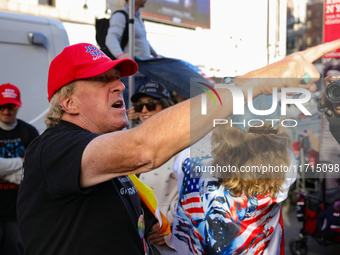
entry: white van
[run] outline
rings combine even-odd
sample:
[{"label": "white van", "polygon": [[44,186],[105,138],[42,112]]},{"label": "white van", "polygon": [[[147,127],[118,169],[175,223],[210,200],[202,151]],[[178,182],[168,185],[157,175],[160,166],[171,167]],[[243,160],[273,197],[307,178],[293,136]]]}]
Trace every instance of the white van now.
[{"label": "white van", "polygon": [[0,84],[10,83],[16,86],[20,89],[21,93],[22,106],[18,113],[17,117],[31,124],[37,128],[40,134],[44,131],[46,127],[43,120],[49,106],[47,98],[47,87],[48,71],[51,60],[63,50],[69,43],[68,37],[65,29],[61,21],[53,19],[28,15],[0,11]]}]

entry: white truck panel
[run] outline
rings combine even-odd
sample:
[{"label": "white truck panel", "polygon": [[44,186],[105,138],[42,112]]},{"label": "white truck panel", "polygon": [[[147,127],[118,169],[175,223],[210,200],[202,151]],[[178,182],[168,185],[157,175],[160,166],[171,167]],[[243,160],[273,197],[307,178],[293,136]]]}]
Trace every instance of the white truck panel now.
[{"label": "white truck panel", "polygon": [[[61,22],[53,19],[13,13],[4,12],[0,11],[0,50],[1,54],[0,61],[0,84],[9,83],[17,86],[20,90],[21,94],[22,106],[18,113],[17,117],[35,126],[41,134],[46,127],[43,121],[45,113],[49,106],[47,98],[47,84],[49,64],[53,58],[63,50],[69,43],[66,31]],[[33,44],[29,39],[29,33],[40,35],[47,40],[42,44]]]}]

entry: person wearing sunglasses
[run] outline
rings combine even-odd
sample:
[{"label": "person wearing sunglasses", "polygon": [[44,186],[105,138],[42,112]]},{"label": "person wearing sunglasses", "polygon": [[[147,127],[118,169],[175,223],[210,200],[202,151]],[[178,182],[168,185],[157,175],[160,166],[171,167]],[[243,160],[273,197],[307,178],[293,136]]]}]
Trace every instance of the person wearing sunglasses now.
[{"label": "person wearing sunglasses", "polygon": [[[139,68],[132,59],[111,60],[95,46],[87,43],[81,43],[65,47],[62,52],[53,59],[49,67],[47,91],[50,108],[45,118],[45,122],[48,128],[30,144],[25,156],[25,168],[18,195],[17,207],[19,228],[27,255],[64,254],[108,254],[135,255],[150,254],[145,248],[144,230],[138,223],[141,216],[140,196],[129,175],[145,173],[160,167],[176,154],[198,141],[212,130],[214,119],[227,119],[233,112],[232,96],[229,90],[215,88],[224,106],[215,103],[205,92],[208,110],[206,115],[201,114],[201,96],[197,96],[163,110],[135,128],[124,130],[128,123],[123,96],[124,86],[119,78],[135,74]],[[252,98],[262,94],[272,94],[275,87],[279,93],[283,87],[292,88],[298,87],[315,92],[316,87],[313,83],[321,76],[312,63],[322,55],[340,47],[340,40],[309,48],[305,51],[294,53],[277,62],[248,73],[234,79],[237,89],[247,94],[248,88],[253,90]],[[257,78],[269,78],[277,77],[274,84],[265,79],[259,82]]]},{"label": "person wearing sunglasses", "polygon": [[18,255],[23,254],[23,247],[16,220],[16,206],[17,194],[21,179],[22,160],[24,157],[25,151],[32,140],[38,136],[38,132],[35,127],[21,120],[16,117],[20,107],[22,106],[19,89],[13,85],[8,83],[0,85],[0,165],[0,216],[0,254],[9,254]]},{"label": "person wearing sunglasses", "polygon": [[154,82],[147,82],[142,85],[134,95],[132,95],[131,100],[133,103],[133,107],[128,110],[128,119],[139,119],[142,124],[145,121],[162,110],[174,105],[170,97],[170,94],[166,87],[160,83]]}]

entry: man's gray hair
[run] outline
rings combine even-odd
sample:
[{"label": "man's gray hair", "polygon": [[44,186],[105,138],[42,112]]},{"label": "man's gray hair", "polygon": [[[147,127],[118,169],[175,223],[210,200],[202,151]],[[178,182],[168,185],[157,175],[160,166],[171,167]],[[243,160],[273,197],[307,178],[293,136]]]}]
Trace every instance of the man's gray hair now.
[{"label": "man's gray hair", "polygon": [[75,89],[75,84],[76,83],[72,82],[68,84],[59,89],[52,97],[50,101],[50,105],[49,110],[45,116],[44,121],[48,128],[49,127],[53,127],[60,123],[61,117],[64,111],[60,104],[59,103],[59,97],[60,95],[62,99],[63,98],[70,95],[74,93]]}]

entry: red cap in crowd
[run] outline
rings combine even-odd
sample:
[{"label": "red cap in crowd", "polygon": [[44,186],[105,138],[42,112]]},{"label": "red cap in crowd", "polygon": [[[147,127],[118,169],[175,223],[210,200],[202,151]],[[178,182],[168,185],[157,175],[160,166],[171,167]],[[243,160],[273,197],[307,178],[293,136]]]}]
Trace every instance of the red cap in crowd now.
[{"label": "red cap in crowd", "polygon": [[50,65],[48,81],[48,99],[49,101],[56,91],[57,91],[62,87],[75,80],[93,77],[101,74],[109,70],[114,67],[120,71],[120,76],[124,77],[132,75],[136,73],[138,69],[138,66],[135,61],[128,59],[112,60],[94,45],[86,43],[80,43],[66,47],[61,53],[54,58]]},{"label": "red cap in crowd", "polygon": [[22,106],[20,97],[20,93],[19,89],[15,86],[9,83],[8,83],[0,86],[0,105],[10,104],[14,104],[19,106],[20,107]]}]

